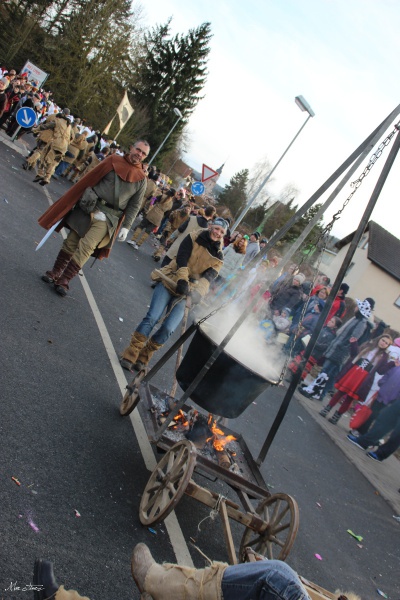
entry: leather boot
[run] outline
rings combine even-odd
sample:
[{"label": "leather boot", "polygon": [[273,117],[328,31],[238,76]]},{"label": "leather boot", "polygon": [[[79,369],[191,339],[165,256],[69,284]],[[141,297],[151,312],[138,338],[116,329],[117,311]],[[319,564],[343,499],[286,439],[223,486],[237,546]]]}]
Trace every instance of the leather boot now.
[{"label": "leather boot", "polygon": [[166,563],[162,565],[157,564],[152,557],[150,552],[145,544],[138,544],[134,550],[131,565],[132,575],[141,593],[147,592],[155,600],[162,598],[170,598],[174,600],[183,600],[199,598],[203,600],[221,600],[222,596],[221,584],[223,575],[228,565],[223,563],[214,563],[209,567],[202,569],[198,569],[170,564]]},{"label": "leather boot", "polygon": [[155,342],[153,338],[150,338],[145,345],[141,350],[134,365],[134,368],[139,371],[144,367],[147,366],[153,355],[156,351],[160,349],[163,345]]},{"label": "leather boot", "polygon": [[149,236],[149,233],[146,232],[140,237],[141,238],[136,241],[137,247],[139,247],[146,241]]},{"label": "leather boot", "polygon": [[328,403],[319,413],[320,415],[325,418],[329,413],[333,407],[329,406],[329,404]]},{"label": "leather boot", "polygon": [[120,363],[122,367],[128,370],[132,369],[138,358],[140,352],[148,339],[145,335],[135,331],[132,335],[131,339],[130,344],[123,352],[120,359]]},{"label": "leather boot", "polygon": [[69,289],[69,282],[78,274],[81,267],[72,260],[71,259],[64,271],[58,279],[54,281],[55,290],[58,294],[62,296],[66,296],[67,292]]},{"label": "leather boot", "polygon": [[53,267],[50,271],[46,271],[46,273],[40,278],[47,283],[53,283],[59,278],[70,261],[72,255],[68,253],[61,249],[56,259]]},{"label": "leather boot", "polygon": [[328,419],[329,422],[336,425],[337,423],[340,419],[342,415],[337,411],[336,410],[332,417]]}]

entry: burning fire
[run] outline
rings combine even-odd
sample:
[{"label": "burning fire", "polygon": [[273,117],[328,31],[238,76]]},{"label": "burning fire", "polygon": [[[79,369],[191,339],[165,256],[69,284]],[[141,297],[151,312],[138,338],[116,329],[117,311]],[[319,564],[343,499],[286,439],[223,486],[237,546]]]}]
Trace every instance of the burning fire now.
[{"label": "burning fire", "polygon": [[209,414],[208,425],[213,435],[208,438],[206,442],[213,440],[213,446],[216,451],[221,452],[225,449],[224,448],[228,443],[237,439],[232,435],[225,435],[223,431],[219,428],[218,428],[215,420],[212,414]]},{"label": "burning fire", "polygon": [[176,428],[179,426],[186,428],[188,427],[189,423],[184,412],[180,409],[179,412],[173,419],[174,420],[176,424],[174,428]]}]

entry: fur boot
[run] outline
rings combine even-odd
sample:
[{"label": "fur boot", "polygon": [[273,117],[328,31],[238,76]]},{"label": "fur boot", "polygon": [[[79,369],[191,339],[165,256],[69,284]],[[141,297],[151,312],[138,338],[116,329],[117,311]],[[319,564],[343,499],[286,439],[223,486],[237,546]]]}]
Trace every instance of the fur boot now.
[{"label": "fur boot", "polygon": [[137,227],[134,231],[133,235],[130,241],[134,242],[138,242],[137,241],[139,237],[143,231],[144,230],[140,227]]},{"label": "fur boot", "polygon": [[144,232],[138,240],[137,238],[137,246],[139,247],[146,241],[149,236],[149,233],[145,232]]},{"label": "fur boot", "polygon": [[152,339],[154,338],[150,338],[145,345],[141,350],[135,363],[134,368],[139,371],[144,367],[147,366],[153,355],[157,351],[163,346],[163,344],[159,344]]},{"label": "fur boot", "polygon": [[228,565],[221,563],[214,563],[209,567],[202,569],[198,569],[170,564],[158,565],[153,559],[147,547],[143,544],[138,544],[134,551],[132,559],[132,574],[140,591],[149,593],[154,600],[158,600],[162,598],[170,598],[174,600],[186,600],[190,598],[200,598],[204,600],[222,600],[221,584],[223,575]]},{"label": "fur boot", "polygon": [[138,358],[140,352],[146,343],[148,339],[145,335],[135,331],[132,335],[130,342],[130,344],[123,352],[120,359],[120,363],[122,367],[128,370],[132,369]]}]

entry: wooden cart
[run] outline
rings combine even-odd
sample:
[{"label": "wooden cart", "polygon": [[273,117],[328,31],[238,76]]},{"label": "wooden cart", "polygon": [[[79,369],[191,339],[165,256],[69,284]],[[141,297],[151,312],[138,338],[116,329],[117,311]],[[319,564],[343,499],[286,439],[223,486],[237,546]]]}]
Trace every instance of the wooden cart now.
[{"label": "wooden cart", "polygon": [[[258,553],[270,558],[285,560],[289,553],[296,537],[299,525],[299,511],[296,501],[289,495],[283,493],[271,494],[268,489],[242,436],[224,427],[224,434],[234,436],[238,456],[235,461],[236,471],[221,467],[215,460],[202,454],[191,441],[184,438],[177,442],[169,438],[168,429],[159,437],[159,415],[156,408],[155,398],[174,403],[173,399],[148,383],[137,387],[146,372],[142,372],[137,376],[125,395],[120,410],[122,415],[130,414],[133,404],[137,405],[144,423],[149,439],[157,448],[165,453],[153,472],[145,488],[140,505],[140,520],[143,525],[150,526],[163,521],[175,508],[184,494],[193,498],[219,514],[222,523],[229,563],[236,564],[246,560],[245,548],[250,546]],[[220,479],[237,493],[240,504],[195,482],[192,477],[194,472],[207,478]],[[238,551],[236,550],[231,531],[230,519],[244,526],[244,531]],[[184,405],[183,409],[187,411],[191,408]],[[134,391],[133,403],[131,390]]]}]

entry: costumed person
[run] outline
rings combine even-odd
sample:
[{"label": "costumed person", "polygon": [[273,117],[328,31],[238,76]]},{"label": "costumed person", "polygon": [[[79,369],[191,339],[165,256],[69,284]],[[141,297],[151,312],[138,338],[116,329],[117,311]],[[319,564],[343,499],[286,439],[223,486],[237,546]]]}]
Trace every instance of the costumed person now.
[{"label": "costumed person", "polygon": [[151,204],[140,224],[135,227],[132,239],[126,242],[137,250],[142,245],[153,231],[159,227],[166,211],[171,209],[173,202],[172,198],[175,196],[176,191],[171,188],[157,198],[154,204]]},{"label": "costumed person", "polygon": [[280,310],[285,307],[291,309],[302,299],[303,292],[301,287],[305,280],[305,275],[302,273],[297,273],[292,279],[288,279],[283,283],[277,289],[272,291],[270,305],[271,311]]},{"label": "costumed person", "polygon": [[117,235],[119,241],[124,241],[139,210],[146,184],[145,176],[141,161],[147,156],[150,149],[148,141],[140,140],[132,145],[129,153],[124,156],[112,155],[103,161],[69,190],[40,217],[39,224],[48,230],[61,219],[55,230],[59,231],[63,226],[69,228],[70,232],[62,246],[53,267],[42,276],[43,281],[54,284],[56,292],[62,296],[66,295],[71,279],[76,276],[88,259],[93,255],[100,259],[108,257]]},{"label": "costumed person", "polygon": [[[305,366],[300,379],[305,379],[315,365],[322,364],[324,355],[329,345],[335,338],[337,330],[342,324],[341,320],[337,317],[332,317],[322,329],[318,337],[312,352]],[[288,365],[288,369],[293,374],[297,373],[298,368],[302,361],[305,349],[304,349],[296,356],[293,359]]]},{"label": "costumed person", "polygon": [[346,312],[345,296],[349,291],[349,285],[345,283],[342,283],[336,296],[333,302],[327,318],[327,321],[331,319],[334,315],[342,319],[345,316]]},{"label": "costumed person", "polygon": [[371,298],[366,298],[364,301],[356,300],[355,316],[348,321],[337,331],[337,335],[326,351],[325,355],[325,359],[320,373],[314,381],[308,385],[299,389],[299,393],[307,397],[322,401],[325,394],[332,390],[336,378],[340,370],[342,365],[347,358],[350,352],[350,338],[361,339],[368,328],[368,321],[372,314],[376,302]]},{"label": "costumed person", "polygon": [[[360,448],[366,450],[369,448],[377,447],[377,449],[367,452],[367,455],[374,460],[380,462],[386,459],[400,447],[400,391],[398,398],[380,412],[375,422],[365,434],[357,437],[351,434],[347,436],[351,442]],[[390,434],[383,444],[380,443],[381,439],[385,437]]]},{"label": "costumed person", "polygon": [[39,125],[41,130],[51,129],[53,134],[51,139],[40,156],[40,160],[37,175],[33,181],[43,186],[49,184],[53,173],[67,151],[73,136],[70,119],[69,118],[70,112],[68,108],[64,108],[63,112],[56,115],[56,119],[47,121],[43,125]]},{"label": "costumed person", "polygon": [[[197,304],[208,291],[210,283],[218,275],[223,263],[223,255],[221,249],[221,242],[227,228],[227,222],[221,218],[216,218],[209,230],[189,233],[180,245],[176,258],[159,270],[168,280],[162,278],[155,270],[152,274],[152,278],[157,284],[154,290],[149,309],[145,317],[132,335],[130,345],[123,351],[120,361],[122,367],[128,370],[135,368],[139,370],[148,364],[155,351],[159,350],[173,333],[183,318],[186,296],[191,295],[192,304]],[[154,328],[161,318],[164,312],[166,313],[157,332],[152,334]]]},{"label": "costumed person", "polygon": [[186,190],[180,188],[176,193],[173,199],[173,203],[171,209],[165,212],[164,216],[160,225],[157,232],[157,237],[159,240],[163,232],[168,222],[169,217],[172,212],[177,210],[183,207],[186,196]]},{"label": "costumed person", "polygon": [[246,254],[243,263],[243,267],[246,267],[252,260],[254,258],[259,254],[260,250],[259,240],[260,238],[260,233],[257,231],[250,235],[246,251]]},{"label": "costumed person", "polygon": [[77,132],[72,126],[73,137],[63,158],[58,165],[52,177],[56,179],[60,176],[67,176],[72,168],[74,164],[78,159],[80,155],[83,156],[86,145],[86,139],[88,135],[87,130],[81,133]]},{"label": "costumed person", "polygon": [[[235,565],[212,561],[211,566],[199,569],[168,563],[158,564],[145,544],[139,542],[134,549],[131,562],[131,573],[143,600],[280,600],[309,600],[317,594],[312,583],[302,579],[286,562],[276,560],[256,560]],[[38,558],[34,565],[33,587],[35,600],[90,600],[74,590],[66,590],[64,586],[59,586],[54,575],[52,562]],[[351,592],[343,592],[337,591],[333,597],[337,600],[360,600],[360,598]]]},{"label": "costumed person", "polygon": [[[53,137],[53,129],[49,128],[42,130],[40,126],[32,129],[33,134],[36,139],[36,146],[30,153],[26,159],[26,160],[22,165],[23,170],[32,170],[36,165],[38,160],[40,160],[45,151],[46,147],[51,141]],[[45,123],[49,123],[56,120],[56,115],[54,114],[48,116]]]},{"label": "costumed person", "polygon": [[170,238],[169,242],[172,242],[165,255],[161,264],[162,267],[170,263],[176,256],[181,243],[189,233],[208,229],[210,221],[214,218],[216,211],[215,207],[209,205],[204,208],[204,214],[200,215],[192,215],[182,223]]},{"label": "costumed person", "polygon": [[392,342],[391,336],[384,334],[379,338],[364,344],[359,348],[356,338],[350,338],[350,351],[351,357],[337,377],[334,387],[338,390],[333,396],[329,403],[318,413],[325,418],[333,408],[342,400],[340,408],[336,410],[332,417],[328,419],[331,423],[336,425],[340,418],[347,410],[354,400],[358,400],[362,399],[359,393],[360,388],[367,378],[371,386],[376,372],[382,375],[394,366],[394,362],[390,362],[387,351]]},{"label": "costumed person", "polygon": [[152,255],[154,260],[157,262],[159,262],[165,253],[168,241],[173,233],[187,220],[189,219],[190,211],[190,206],[185,206],[183,207],[172,211],[169,215],[165,226],[159,240],[159,246]]}]

